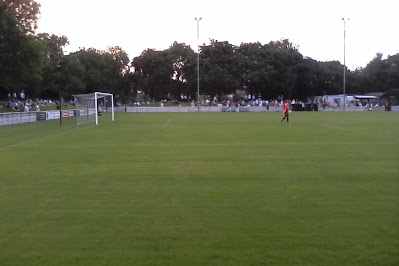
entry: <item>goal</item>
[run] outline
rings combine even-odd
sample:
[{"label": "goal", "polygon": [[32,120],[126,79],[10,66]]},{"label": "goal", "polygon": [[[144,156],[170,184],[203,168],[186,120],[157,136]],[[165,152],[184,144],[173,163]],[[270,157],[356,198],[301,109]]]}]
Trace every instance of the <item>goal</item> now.
[{"label": "goal", "polygon": [[114,121],[114,103],[113,94],[100,92],[93,92],[95,93],[85,94],[73,95],[76,109],[77,124],[94,123],[98,126],[99,120],[99,116],[102,116],[105,112],[109,117],[108,113],[111,113],[111,120]]}]

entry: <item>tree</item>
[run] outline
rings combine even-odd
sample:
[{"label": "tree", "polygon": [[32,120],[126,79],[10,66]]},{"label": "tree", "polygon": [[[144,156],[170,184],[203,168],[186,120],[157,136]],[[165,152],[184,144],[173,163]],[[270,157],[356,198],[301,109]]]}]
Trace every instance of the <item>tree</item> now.
[{"label": "tree", "polygon": [[361,87],[360,89],[362,93],[369,92],[384,92],[392,88],[399,88],[399,54],[391,56],[384,60],[382,58],[384,54],[377,53],[375,58],[363,69],[361,69],[359,75]]},{"label": "tree", "polygon": [[361,72],[361,93],[376,91],[384,91],[386,88],[386,77],[387,71],[385,67],[384,61],[382,59],[383,54],[377,53],[375,57]]},{"label": "tree", "polygon": [[113,65],[112,63],[114,73],[124,74],[128,72],[129,72],[129,58],[126,52],[122,48],[118,46],[113,46],[115,47],[108,47],[107,51],[100,52],[103,54],[107,54],[111,55],[113,60]]},{"label": "tree", "polygon": [[272,81],[272,75],[274,74],[275,70],[272,64],[271,65],[272,60],[271,55],[260,42],[256,43],[242,43],[238,49],[238,52],[240,57],[239,61],[241,65],[243,70],[242,75],[242,80],[243,86],[249,94],[258,96],[259,95],[263,98],[271,98],[272,94],[271,91],[273,86]]},{"label": "tree", "polygon": [[167,55],[169,59],[172,64],[174,72],[173,72],[171,85],[170,92],[172,96],[177,100],[181,94],[194,96],[196,92],[195,87],[192,81],[197,79],[194,76],[194,69],[196,62],[196,57],[194,52],[191,47],[183,43],[174,42],[166,51]]},{"label": "tree", "polygon": [[324,94],[324,91],[319,89],[314,79],[318,75],[319,67],[318,62],[310,58],[304,58],[301,63],[298,64],[297,69],[297,79],[295,88],[293,92],[292,98],[297,99],[304,100],[310,96],[320,95]]},{"label": "tree", "polygon": [[110,87],[109,91],[122,96],[126,96],[130,94],[130,90],[123,87],[128,86],[129,79],[124,77],[130,72],[129,58],[126,52],[122,48],[118,46],[110,47],[105,51],[101,53],[105,58],[109,69],[106,70],[108,79],[109,79],[110,83],[109,85]]},{"label": "tree", "polygon": [[44,89],[41,96],[46,97],[45,95],[57,98],[60,93],[65,98],[69,98],[74,94],[90,93],[98,91],[113,93],[117,94],[124,93],[123,86],[127,85],[124,76],[126,75],[128,58],[125,52],[119,47],[111,47],[106,51],[102,51],[91,48],[89,49],[82,49],[78,51],[62,57],[58,60],[50,60],[46,72],[45,78],[42,85]]},{"label": "tree", "polygon": [[37,27],[37,23],[40,6],[40,4],[33,0],[2,0],[0,3],[0,14],[6,14],[14,20],[15,24],[21,32],[25,35],[34,33]]},{"label": "tree", "polygon": [[64,47],[69,44],[68,38],[65,36],[50,35],[46,33],[41,33],[37,35],[39,41],[41,41],[44,47],[43,53],[46,60],[57,61],[59,61],[64,55],[63,47]]},{"label": "tree", "polygon": [[305,92],[300,94],[303,96],[298,98],[302,99],[311,96],[319,95],[332,94],[341,94],[343,89],[343,66],[337,61],[319,62],[310,58],[306,58],[303,63],[300,67],[299,84],[302,86],[300,90],[297,87],[296,94],[301,90],[305,90]]},{"label": "tree", "polygon": [[56,95],[61,96],[64,98],[71,98],[73,94],[79,94],[95,92],[87,89],[92,84],[87,84],[87,79],[85,66],[81,61],[80,54],[82,53],[76,52],[63,57],[55,70],[55,82],[53,85]]},{"label": "tree", "polygon": [[343,66],[337,61],[329,61],[327,62],[319,62],[317,63],[319,70],[315,72],[313,81],[316,87],[316,95],[329,94],[343,94]]},{"label": "tree", "polygon": [[282,40],[264,45],[260,43],[255,43],[241,44],[238,50],[241,56],[241,60],[244,70],[243,83],[248,93],[258,95],[265,99],[277,98],[282,95],[287,98],[292,98],[295,94],[295,89],[297,88],[298,76],[298,67],[303,61],[302,56],[292,44],[287,40]]},{"label": "tree", "polygon": [[297,85],[298,77],[297,73],[298,71],[297,67],[301,63],[303,59],[302,55],[298,52],[297,48],[287,39],[285,39],[275,42],[271,42],[263,48],[268,49],[272,60],[271,64],[273,67],[274,71],[272,74],[273,86],[271,92],[271,96],[274,98],[280,95],[284,95],[284,98],[288,98],[292,99],[295,93],[295,90]]},{"label": "tree", "polygon": [[34,94],[31,90],[35,84],[37,85],[41,78],[40,74],[43,61],[41,54],[43,47],[42,45],[33,34],[36,24],[40,5],[33,1],[24,0],[14,1],[9,0],[0,2],[0,93],[3,95],[7,93],[25,90],[27,95]]},{"label": "tree", "polygon": [[50,35],[46,33],[37,34],[38,40],[42,44],[43,48],[43,59],[44,61],[42,69],[42,80],[40,86],[40,90],[38,90],[37,95],[43,98],[47,98],[50,97],[54,99],[58,97],[59,91],[60,71],[61,63],[62,61],[64,65],[64,56],[63,47],[69,43],[67,37],[63,36]]},{"label": "tree", "polygon": [[207,94],[211,96],[222,95],[233,93],[238,89],[242,89],[242,85],[240,77],[240,72],[236,64],[238,59],[237,54],[236,47],[230,44],[226,41],[222,42],[211,40],[211,44],[208,46],[201,46],[201,53],[200,67],[201,93],[203,94]]},{"label": "tree", "polygon": [[387,81],[387,85],[386,89],[395,88],[399,88],[399,53],[396,54],[391,56],[390,57],[389,55],[385,62],[387,66],[387,77],[386,83]]},{"label": "tree", "polygon": [[108,92],[112,93],[115,92],[115,88],[117,87],[120,70],[118,64],[114,58],[114,56],[106,52],[97,50],[92,48],[87,49],[83,49],[72,54],[80,63],[83,67],[82,80],[85,85],[85,90],[81,93],[91,93],[97,91]]},{"label": "tree", "polygon": [[168,56],[168,54],[164,51],[156,51],[152,49],[144,50],[141,55],[133,59],[132,65],[134,68],[134,73],[137,80],[138,89],[142,90],[153,99],[164,99],[169,97],[169,91],[174,71],[172,60]]}]

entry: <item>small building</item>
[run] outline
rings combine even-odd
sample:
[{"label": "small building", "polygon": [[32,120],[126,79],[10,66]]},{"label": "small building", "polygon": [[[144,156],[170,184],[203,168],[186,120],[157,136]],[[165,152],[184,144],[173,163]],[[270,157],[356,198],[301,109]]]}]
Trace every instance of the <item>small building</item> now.
[{"label": "small building", "polygon": [[355,95],[354,98],[354,104],[351,105],[360,106],[367,106],[370,104],[372,104],[374,107],[378,102],[378,98],[377,96],[367,95]]},{"label": "small building", "polygon": [[[365,106],[371,103],[374,105],[379,102],[378,101],[378,97],[371,95],[360,95],[346,94],[345,97],[346,101],[345,101],[347,106]],[[313,97],[313,103],[320,105],[326,104],[328,106],[332,106],[339,107],[343,105],[344,103],[344,97],[343,93],[338,95],[331,95],[317,96]]]},{"label": "small building", "polygon": [[384,94],[380,97],[380,105],[386,105],[387,102],[388,104],[388,106],[399,106],[399,89],[390,89],[389,91]]}]

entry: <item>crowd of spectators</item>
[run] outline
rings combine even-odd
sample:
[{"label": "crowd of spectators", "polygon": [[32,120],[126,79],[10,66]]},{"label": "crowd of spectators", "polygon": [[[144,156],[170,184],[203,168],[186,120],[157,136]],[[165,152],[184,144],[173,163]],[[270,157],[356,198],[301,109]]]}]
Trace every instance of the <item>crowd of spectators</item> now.
[{"label": "crowd of spectators", "polygon": [[36,111],[40,111],[40,107],[57,104],[57,102],[55,102],[50,99],[37,99],[33,100],[25,97],[25,94],[23,90],[20,94],[14,93],[9,93],[8,95],[8,99],[6,107],[11,109],[15,111],[24,112]]},{"label": "crowd of spectators", "polygon": [[[223,97],[225,96],[219,97],[215,96],[215,97],[202,100],[201,103],[202,106],[220,106],[218,107],[225,106],[248,106],[271,107],[277,107],[282,106],[283,103],[282,98],[274,99],[263,99],[260,97],[256,97],[253,95],[247,95],[245,98],[237,99],[231,96]],[[192,105],[195,105],[195,101],[192,101]]]},{"label": "crowd of spectators", "polygon": [[[200,105],[203,106],[220,106],[256,106],[269,108],[270,107],[278,107],[283,105],[283,101],[282,98],[266,100],[249,94],[246,96],[238,99],[231,95],[221,97],[217,96],[211,97],[201,100]],[[59,102],[48,99],[35,99],[33,100],[25,97],[25,94],[23,90],[21,93],[9,93],[8,96],[7,108],[17,111],[24,112],[35,111],[39,111],[42,106],[56,105],[58,110]],[[162,107],[166,105],[169,102],[180,106],[188,104],[193,107],[197,106],[196,101],[191,99],[191,97],[182,94],[179,100],[168,101],[166,98],[158,102],[154,100],[138,101],[134,101],[130,103],[130,106],[140,107],[141,106],[153,106],[158,104]],[[115,102],[116,107],[122,106],[121,102]],[[72,100],[68,104],[72,105],[76,105]],[[295,103],[295,99],[291,102]],[[65,102],[66,106],[68,103]]]},{"label": "crowd of spectators", "polygon": [[[231,96],[224,96],[218,97],[218,96],[206,98],[201,100],[200,103],[201,106],[248,106],[271,107],[278,107],[283,105],[283,102],[281,98],[277,99],[266,100],[259,97],[252,96],[250,95],[244,98],[238,99],[230,95]],[[167,103],[171,103],[180,106],[185,105],[185,106],[189,105],[192,107],[196,107],[198,103],[189,96],[181,95],[180,99],[170,100],[164,99],[158,102],[154,100],[150,100],[134,101],[130,103],[130,107],[151,106],[158,105],[162,107],[166,105]]]}]

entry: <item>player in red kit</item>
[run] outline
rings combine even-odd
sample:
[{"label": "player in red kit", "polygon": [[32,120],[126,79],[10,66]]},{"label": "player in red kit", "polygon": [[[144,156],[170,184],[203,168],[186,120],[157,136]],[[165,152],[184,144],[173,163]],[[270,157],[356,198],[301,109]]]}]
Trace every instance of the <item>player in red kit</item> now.
[{"label": "player in red kit", "polygon": [[284,105],[284,110],[283,108],[284,116],[280,122],[281,122],[285,119],[287,119],[287,123],[289,123],[289,104],[288,100],[287,100]]}]

